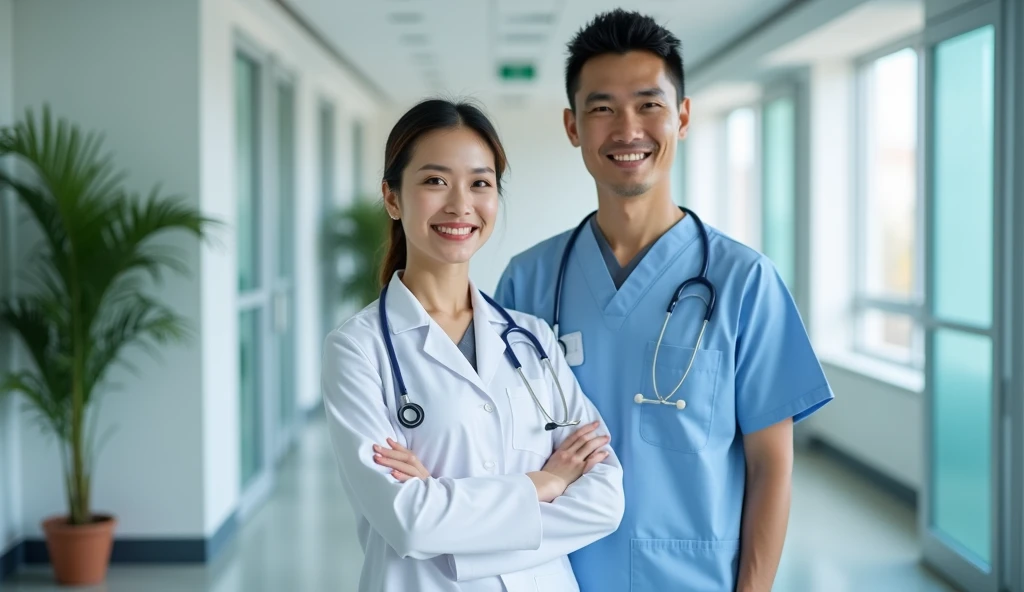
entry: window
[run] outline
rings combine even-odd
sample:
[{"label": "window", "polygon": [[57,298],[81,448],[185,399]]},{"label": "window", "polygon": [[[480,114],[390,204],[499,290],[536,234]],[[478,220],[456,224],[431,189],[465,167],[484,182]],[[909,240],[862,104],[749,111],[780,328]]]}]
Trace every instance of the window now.
[{"label": "window", "polygon": [[796,268],[795,252],[796,168],[796,111],[794,97],[785,95],[765,103],[763,110],[762,136],[763,184],[763,200],[762,241],[764,254],[772,260],[787,286],[793,291],[795,282]]},{"label": "window", "polygon": [[856,258],[855,348],[862,352],[914,367],[923,367],[923,332],[919,322],[923,303],[922,193],[919,181],[920,159],[919,151],[918,50],[908,47],[869,61],[859,70],[858,129],[860,134],[858,150],[855,249]]},{"label": "window", "polygon": [[720,219],[725,221],[725,230],[735,239],[754,248],[760,248],[760,209],[758,164],[756,157],[758,142],[757,116],[753,108],[741,108],[730,112],[725,121],[726,157],[725,178],[725,198],[720,202],[726,210],[720,214]]}]

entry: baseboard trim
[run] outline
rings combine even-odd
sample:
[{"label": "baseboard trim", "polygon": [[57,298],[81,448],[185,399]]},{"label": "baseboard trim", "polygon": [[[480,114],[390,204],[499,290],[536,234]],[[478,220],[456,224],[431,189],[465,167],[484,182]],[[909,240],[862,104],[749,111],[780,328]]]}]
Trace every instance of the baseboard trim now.
[{"label": "baseboard trim", "polygon": [[0,581],[13,574],[24,561],[24,550],[23,543],[20,542],[13,545],[7,552],[0,556]]},{"label": "baseboard trim", "polygon": [[[237,514],[233,512],[224,521],[214,534],[209,538],[147,539],[129,538],[115,539],[111,552],[110,564],[129,564],[138,563],[159,564],[204,563],[212,561],[235,537],[238,531],[238,521]],[[21,564],[49,564],[49,556],[45,541],[40,539],[26,539],[16,545],[0,558],[0,580],[12,575]]]},{"label": "baseboard trim", "polygon": [[916,490],[900,482],[827,442],[817,436],[811,436],[808,441],[808,448],[821,452],[857,474],[874,485],[912,508],[916,509],[918,496]]}]

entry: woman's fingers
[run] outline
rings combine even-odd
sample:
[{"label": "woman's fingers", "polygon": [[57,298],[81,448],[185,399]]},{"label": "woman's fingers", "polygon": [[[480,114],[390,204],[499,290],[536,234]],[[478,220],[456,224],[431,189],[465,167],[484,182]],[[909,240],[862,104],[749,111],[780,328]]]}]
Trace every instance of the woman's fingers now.
[{"label": "woman's fingers", "polygon": [[387,438],[387,442],[393,449],[398,450],[404,452],[409,452],[407,448],[406,448],[396,441],[390,438]]},{"label": "woman's fingers", "polygon": [[409,475],[418,475],[419,473],[418,469],[414,465],[398,460],[386,457],[379,454],[374,454],[374,461],[378,464],[389,468],[398,470]]},{"label": "woman's fingers", "polygon": [[373,448],[376,453],[387,457],[393,459],[411,463],[414,461],[415,457],[412,453],[407,450],[395,450],[375,444]]},{"label": "woman's fingers", "polygon": [[402,483],[403,483],[415,477],[394,469],[391,474],[395,479]]},{"label": "woman's fingers", "polygon": [[568,438],[563,442],[560,448],[569,452],[573,452],[592,438],[592,432],[597,429],[599,423],[595,421],[578,429]]},{"label": "woman's fingers", "polygon": [[607,458],[609,454],[608,451],[600,450],[593,453],[588,457],[584,470],[584,474],[588,472],[595,466]]},{"label": "woman's fingers", "polygon": [[589,457],[593,453],[608,443],[610,439],[607,435],[593,438],[580,447],[577,453],[578,457],[585,459]]}]

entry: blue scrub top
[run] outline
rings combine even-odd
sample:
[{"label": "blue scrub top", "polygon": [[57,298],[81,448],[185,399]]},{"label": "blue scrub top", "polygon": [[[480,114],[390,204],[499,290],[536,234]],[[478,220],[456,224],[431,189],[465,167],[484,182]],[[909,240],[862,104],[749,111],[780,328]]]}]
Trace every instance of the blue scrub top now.
[{"label": "blue scrub top", "polygon": [[[653,400],[652,367],[656,343],[670,300],[681,282],[699,274],[703,244],[695,220],[689,215],[660,237],[617,291],[592,230],[581,231],[568,263],[562,296],[560,334],[582,332],[583,363],[573,368],[585,394],[592,400],[609,426],[613,446],[623,466],[626,510],[617,532],[569,556],[582,592],[621,591],[644,592],[718,592],[734,590],[737,578],[746,465],[742,437],[788,418],[800,421],[834,398],[793,301],[771,261],[707,225],[710,248],[709,278],[717,290],[717,305],[686,381],[673,398],[687,401],[684,411],[670,406],[633,403],[635,393]],[[495,297],[504,307],[533,314],[552,322],[556,276],[562,253],[571,232],[564,232],[514,257],[499,282]],[[694,296],[680,301],[667,327],[658,356],[657,385],[662,397],[670,393],[684,373],[704,317],[704,303]]]}]

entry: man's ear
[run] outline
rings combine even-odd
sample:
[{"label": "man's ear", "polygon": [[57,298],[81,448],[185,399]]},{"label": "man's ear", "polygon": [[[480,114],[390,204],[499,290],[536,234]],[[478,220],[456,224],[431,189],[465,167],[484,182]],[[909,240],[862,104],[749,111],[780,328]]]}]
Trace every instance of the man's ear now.
[{"label": "man's ear", "polygon": [[573,146],[578,148],[580,145],[575,113],[570,108],[565,108],[563,115],[563,122],[567,136]]}]

